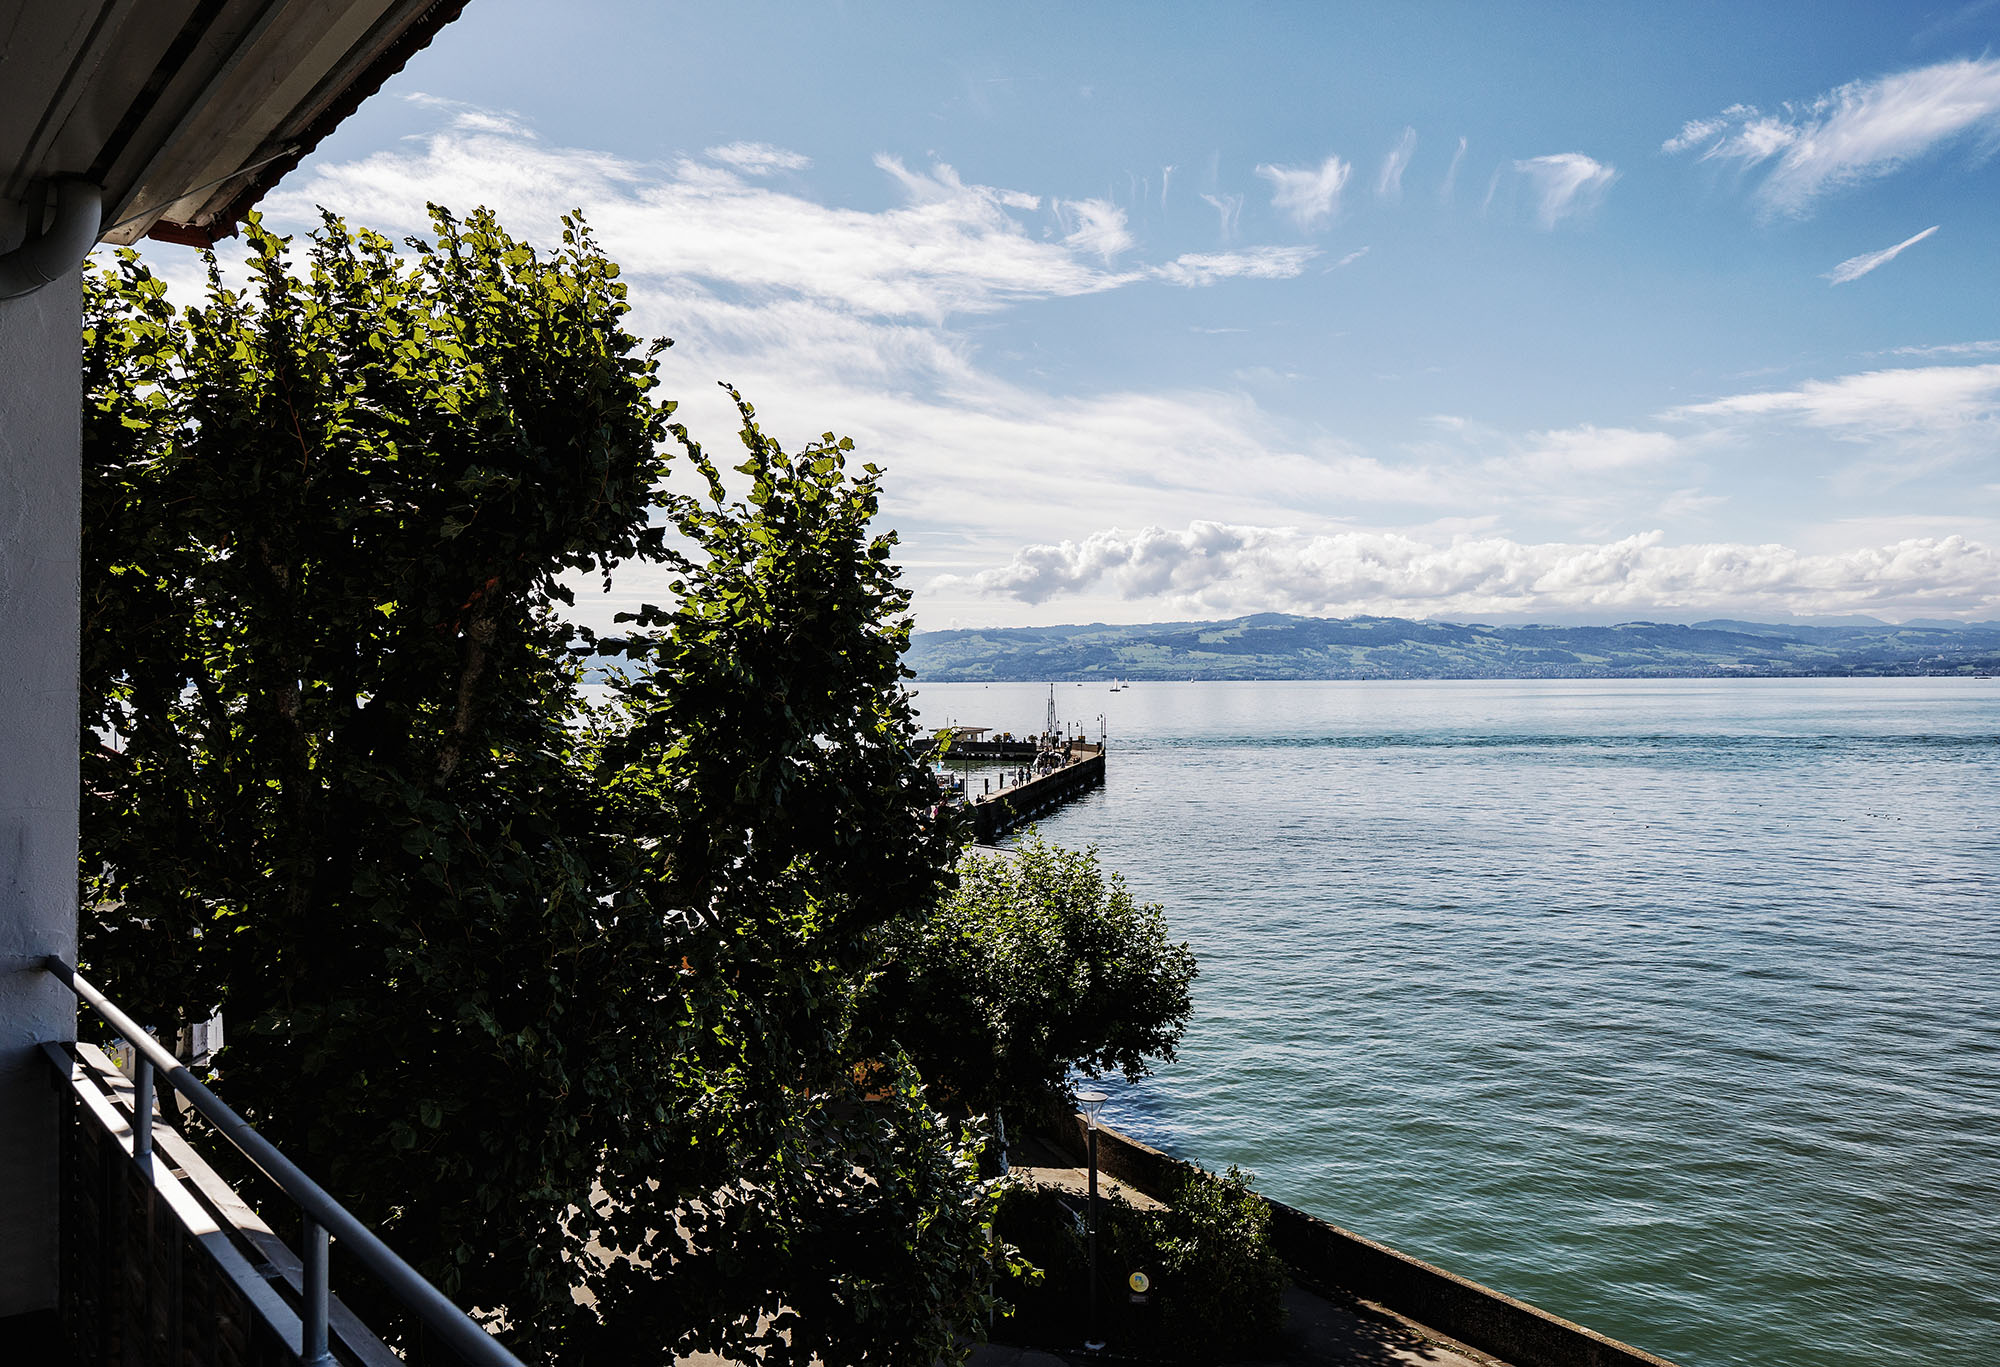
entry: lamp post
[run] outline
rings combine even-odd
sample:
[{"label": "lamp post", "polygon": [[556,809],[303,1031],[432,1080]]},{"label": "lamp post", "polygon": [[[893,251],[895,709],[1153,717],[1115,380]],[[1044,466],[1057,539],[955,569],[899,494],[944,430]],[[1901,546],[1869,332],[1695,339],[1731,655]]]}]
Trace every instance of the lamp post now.
[{"label": "lamp post", "polygon": [[1098,1167],[1097,1162],[1098,1118],[1101,1108],[1108,1100],[1107,1094],[1095,1090],[1076,1093],[1076,1100],[1083,1108],[1087,1130],[1088,1194],[1087,1234],[1088,1256],[1088,1306],[1086,1352],[1098,1353],[1103,1351],[1105,1344],[1099,1331],[1097,1253],[1098,1207]]}]

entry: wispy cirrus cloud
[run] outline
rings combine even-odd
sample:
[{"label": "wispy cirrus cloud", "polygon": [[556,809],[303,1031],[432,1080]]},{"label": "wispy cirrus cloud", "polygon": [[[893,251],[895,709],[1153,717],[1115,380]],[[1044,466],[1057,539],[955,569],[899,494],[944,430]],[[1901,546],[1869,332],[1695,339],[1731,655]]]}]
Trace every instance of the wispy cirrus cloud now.
[{"label": "wispy cirrus cloud", "polygon": [[1810,555],[1782,545],[1729,543],[1669,545],[1659,530],[1598,544],[1525,543],[1502,537],[1462,537],[1441,543],[1399,533],[1350,531],[1314,533],[1287,526],[1257,526],[1198,520],[1182,528],[1105,529],[1076,540],[1023,546],[1007,563],[962,580],[962,587],[983,595],[1035,604],[1089,592],[1108,593],[1122,600],[1155,600],[1189,611],[1277,610],[1321,614],[1473,615],[1545,614],[1583,610],[1727,610],[1821,614],[1839,612],[1985,612],[2000,607],[2000,550],[1963,536],[1921,537],[1839,553]]},{"label": "wispy cirrus cloud", "polygon": [[1406,127],[1396,143],[1386,155],[1377,179],[1376,190],[1378,197],[1391,202],[1399,202],[1402,194],[1402,179],[1417,146],[1417,135],[1414,127]]},{"label": "wispy cirrus cloud", "polygon": [[1220,195],[1204,193],[1200,197],[1219,213],[1218,235],[1225,242],[1232,240],[1237,234],[1243,202],[1242,195]]},{"label": "wispy cirrus cloud", "polygon": [[1847,283],[1866,275],[1892,260],[1910,247],[1926,239],[1939,231],[1939,225],[1934,225],[1890,247],[1848,258],[1837,265],[1825,277],[1834,285]]},{"label": "wispy cirrus cloud", "polygon": [[1552,229],[1564,219],[1584,215],[1594,209],[1618,174],[1614,168],[1582,153],[1573,152],[1540,156],[1513,162],[1513,170],[1528,179],[1535,198],[1535,217],[1542,229]]},{"label": "wispy cirrus cloud", "polygon": [[1464,136],[1460,136],[1445,176],[1439,186],[1438,195],[1440,203],[1448,205],[1453,201],[1456,180],[1468,148],[1468,139]]},{"label": "wispy cirrus cloud", "polygon": [[1099,199],[1058,201],[1057,211],[1067,230],[1064,239],[1066,245],[1098,256],[1107,264],[1134,246],[1135,240],[1128,230],[1126,212],[1108,201]]},{"label": "wispy cirrus cloud", "polygon": [[1680,407],[1664,415],[1670,418],[1785,418],[1860,440],[1914,433],[1945,434],[2000,418],[2000,364],[1892,368],[1859,373],[1828,380],[1811,380],[1793,389],[1753,392]]},{"label": "wispy cirrus cloud", "polygon": [[2000,338],[1965,342],[1927,345],[1907,345],[1894,348],[1887,353],[1878,353],[1924,358],[1952,357],[1959,358],[2000,353]]},{"label": "wispy cirrus cloud", "polygon": [[731,166],[740,172],[750,175],[764,175],[777,171],[800,171],[811,166],[811,158],[799,153],[762,142],[739,141],[706,149],[704,155],[710,160]]},{"label": "wispy cirrus cloud", "polygon": [[1272,183],[1272,208],[1289,217],[1301,231],[1311,231],[1331,220],[1338,212],[1341,193],[1352,173],[1352,165],[1337,156],[1329,156],[1317,167],[1295,167],[1261,164],[1255,168],[1256,174]]},{"label": "wispy cirrus cloud", "polygon": [[1690,121],[1661,147],[1668,155],[1699,150],[1700,160],[1770,167],[1754,193],[1763,213],[1805,216],[1825,194],[1886,175],[1960,137],[1976,132],[2000,135],[2000,58],[1956,59],[1890,75],[1850,82],[1802,103],[1788,103],[1769,113],[1747,104],[1733,105],[1712,117]]},{"label": "wispy cirrus cloud", "polygon": [[[920,170],[885,152],[874,163],[901,192],[904,203],[878,212],[832,207],[768,181],[769,170],[805,168],[807,159],[768,144],[734,143],[662,164],[638,162],[591,150],[547,146],[527,131],[488,129],[454,106],[449,127],[404,146],[349,162],[320,164],[267,201],[267,212],[308,222],[317,203],[339,204],[352,218],[391,230],[422,231],[427,201],[493,205],[513,229],[536,238],[554,233],[561,213],[578,206],[628,272],[672,282],[682,303],[737,322],[730,302],[747,289],[783,316],[800,312],[780,304],[807,300],[847,317],[937,324],[954,315],[990,313],[1024,300],[1096,293],[1150,280],[1191,288],[1230,278],[1276,278],[1298,274],[1314,251],[1293,247],[1256,248],[1118,269],[1112,264],[1137,246],[1123,209],[1099,199],[1051,199],[1019,190],[969,183],[947,163]],[[1061,229],[1054,240],[1031,231],[1045,204]]]},{"label": "wispy cirrus cloud", "polygon": [[1171,284],[1192,287],[1206,287],[1227,279],[1283,279],[1298,276],[1307,263],[1319,254],[1317,248],[1296,246],[1286,247],[1265,246],[1232,253],[1189,253],[1150,270],[1152,275]]}]

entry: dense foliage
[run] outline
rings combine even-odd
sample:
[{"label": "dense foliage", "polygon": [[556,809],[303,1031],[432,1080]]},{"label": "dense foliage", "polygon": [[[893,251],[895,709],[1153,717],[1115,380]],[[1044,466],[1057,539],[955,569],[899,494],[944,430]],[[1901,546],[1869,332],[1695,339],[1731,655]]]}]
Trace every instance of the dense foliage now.
[{"label": "dense foliage", "polygon": [[[1004,1192],[996,1226],[1043,1274],[1035,1279],[1016,1279],[1007,1286],[1008,1308],[996,1332],[1009,1339],[1052,1346],[1078,1342],[1094,1331],[1121,1353],[1166,1360],[1212,1361],[1250,1357],[1269,1344],[1284,1322],[1281,1297],[1289,1278],[1270,1245],[1270,1208],[1251,1190],[1246,1176],[1233,1167],[1221,1176],[1196,1169],[1174,1190],[1164,1209],[1140,1209],[1105,1192],[1098,1202],[1097,1320],[1090,1323],[1088,1248],[1084,1224],[1086,1198],[1051,1188],[1016,1185]],[[1128,1279],[1134,1271],[1146,1274],[1150,1288],[1142,1300],[1130,1295]]]},{"label": "dense foliage", "polygon": [[[250,224],[250,288],[229,290],[213,267],[204,302],[180,314],[132,252],[87,285],[85,432],[85,961],[139,1014],[167,1025],[227,1010],[221,1090],[462,1303],[504,1309],[515,1349],[544,1361],[635,1362],[706,1347],[785,1361],[930,1363],[981,1316],[992,1271],[991,1192],[973,1173],[979,1134],[944,1122],[892,1041],[855,1035],[856,998],[886,925],[909,923],[949,883],[958,839],[934,817],[899,665],[909,627],[887,536],[873,533],[878,471],[849,472],[844,440],[784,452],[742,403],[741,497],[656,397],[656,358],[624,330],[624,287],[577,222],[542,256],[479,213],[462,223],[437,210],[433,236],[400,258],[386,239],[327,219],[295,272],[290,243]],[[577,581],[636,560],[672,577],[669,605],[637,612],[625,639],[598,642],[556,616]],[[620,659],[607,704],[587,702],[581,660]],[[669,493],[665,453],[678,446],[699,491]],[[853,1080],[865,1046],[870,1090]]]},{"label": "dense foliage", "polygon": [[1102,871],[1096,849],[1067,850],[1030,835],[1008,857],[971,853],[960,864],[957,886],[935,910],[890,926],[888,952],[864,1003],[869,1021],[883,1035],[904,1042],[924,1078],[974,1112],[1036,1113],[1063,1091],[1073,1068],[1093,1077],[1115,1070],[1136,1081],[1155,1059],[1171,1061],[1191,1012],[1196,963],[1188,945],[1171,940],[1160,905],[1137,903],[1119,875]]}]

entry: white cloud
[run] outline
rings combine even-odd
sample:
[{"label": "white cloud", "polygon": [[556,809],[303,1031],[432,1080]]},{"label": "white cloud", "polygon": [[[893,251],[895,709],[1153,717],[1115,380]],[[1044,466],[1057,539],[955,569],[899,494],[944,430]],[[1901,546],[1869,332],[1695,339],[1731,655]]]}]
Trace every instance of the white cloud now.
[{"label": "white cloud", "polygon": [[1784,545],[1721,543],[1668,546],[1658,531],[1597,544],[1524,543],[1501,537],[1463,537],[1439,544],[1396,533],[1348,531],[1312,533],[1295,528],[1196,520],[1180,531],[1151,526],[1136,532],[1107,529],[1077,540],[1023,546],[1005,565],[944,586],[1035,604],[1094,590],[1189,611],[1278,610],[1320,614],[1477,615],[1593,610],[1754,610],[1814,614],[1868,611],[1990,611],[2000,606],[2000,551],[1962,536],[1922,537],[1830,554],[1807,555]]},{"label": "white cloud", "polygon": [[[1711,119],[1687,120],[1678,134],[1662,143],[1661,152],[1668,154],[1675,154],[1710,141],[1730,126],[1730,117],[1719,117]],[[1733,105],[1730,114],[1747,107]]]},{"label": "white cloud", "polygon": [[1681,453],[1681,443],[1668,433],[1620,428],[1603,428],[1586,425],[1531,434],[1518,451],[1503,462],[1511,473],[1543,479],[1598,475],[1651,465],[1671,459]]},{"label": "white cloud", "polygon": [[1451,204],[1454,195],[1456,179],[1468,147],[1468,139],[1464,136],[1459,136],[1456,148],[1438,192],[1440,203]]},{"label": "white cloud", "polygon": [[523,118],[513,111],[498,111],[423,92],[413,92],[402,97],[406,102],[442,112],[449,117],[450,126],[461,132],[499,134],[531,140],[535,135]]},{"label": "white cloud", "polygon": [[1317,247],[1261,247],[1235,253],[1185,254],[1166,264],[1152,269],[1153,276],[1169,283],[1189,287],[1205,287],[1230,278],[1278,279],[1298,277],[1308,262],[1319,254]]},{"label": "white cloud", "polygon": [[1338,212],[1340,195],[1351,174],[1352,166],[1337,156],[1329,156],[1318,168],[1283,167],[1267,164],[1256,166],[1256,173],[1272,183],[1272,208],[1287,215],[1301,231],[1311,231],[1332,218]]},{"label": "white cloud", "polygon": [[1803,215],[1826,193],[1887,174],[1971,131],[2000,134],[2000,57],[1948,61],[1887,76],[1850,82],[1801,105],[1788,104],[1770,115],[1748,105],[1734,105],[1715,118],[1690,121],[1661,148],[1670,154],[1701,148],[1700,159],[1740,163],[1745,167],[1774,162],[1755,193],[1764,212]]},{"label": "white cloud", "polygon": [[1594,208],[1617,175],[1616,169],[1581,153],[1561,153],[1514,161],[1514,170],[1528,178],[1536,196],[1536,217],[1543,229],[1553,229],[1562,219],[1582,215]]},{"label": "white cloud", "polygon": [[1698,486],[1675,491],[1662,501],[1658,511],[1660,516],[1670,518],[1694,515],[1725,504],[1729,501],[1727,496],[1706,493]]},{"label": "white cloud", "polygon": [[830,207],[728,168],[686,159],[661,167],[587,150],[552,148],[520,138],[449,131],[352,162],[319,165],[266,202],[272,215],[307,219],[314,203],[338,204],[352,219],[392,230],[423,230],[425,202],[494,206],[512,230],[532,238],[552,237],[561,213],[578,206],[627,272],[774,297],[808,298],[845,313],[936,322],[955,314],[989,313],[1021,300],[1101,292],[1144,278],[1140,273],[1108,271],[1090,258],[1121,247],[1120,216],[1102,214],[1093,200],[1074,207],[1075,239],[1052,243],[1031,235],[1019,214],[1037,208],[1041,198],[1023,192],[967,183],[948,164],[913,172],[894,156],[878,156],[875,163],[904,191],[905,204],[877,212]]},{"label": "white cloud", "polygon": [[1201,198],[1219,212],[1219,236],[1225,242],[1233,239],[1237,231],[1243,202],[1242,195],[1229,195],[1221,196],[1203,193]]},{"label": "white cloud", "polygon": [[707,148],[704,154],[712,160],[726,164],[745,174],[762,176],[775,171],[796,171],[805,169],[811,165],[810,157],[766,143],[739,141],[724,145]]},{"label": "white cloud", "polygon": [[1993,419],[2000,411],[2000,364],[1899,368],[1864,372],[1828,381],[1808,381],[1794,389],[1737,395],[1671,410],[1670,418],[1788,418],[1859,439],[1915,432],[1944,433]]},{"label": "white cloud", "polygon": [[1376,190],[1379,197],[1393,202],[1400,201],[1402,193],[1402,179],[1416,147],[1417,135],[1413,127],[1406,127],[1395,145],[1385,157],[1377,182]]},{"label": "white cloud", "polygon": [[1936,233],[1941,225],[1934,225],[1889,248],[1862,254],[1844,260],[1824,276],[1834,285],[1847,283],[1864,276],[1890,261],[1910,247]]},{"label": "white cloud", "polygon": [[1365,245],[1344,255],[1326,269],[1333,270],[1343,268],[1360,260],[1370,252],[1371,246]]},{"label": "white cloud", "polygon": [[1066,228],[1065,244],[1078,250],[1095,254],[1108,264],[1117,256],[1133,247],[1134,239],[1127,229],[1127,218],[1124,210],[1104,199],[1059,201],[1057,211]]},{"label": "white cloud", "polygon": [[1925,346],[1912,345],[1893,348],[1888,354],[1925,358],[1952,357],[1957,358],[2000,353],[2000,338],[1957,343],[1938,344]]}]

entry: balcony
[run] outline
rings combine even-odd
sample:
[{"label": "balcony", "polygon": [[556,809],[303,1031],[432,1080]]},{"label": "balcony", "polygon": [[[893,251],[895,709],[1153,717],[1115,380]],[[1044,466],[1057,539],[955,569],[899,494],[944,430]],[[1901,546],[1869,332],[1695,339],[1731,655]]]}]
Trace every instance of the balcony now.
[{"label": "balcony", "polygon": [[[411,1362],[479,1367],[521,1367],[516,1357],[406,1264],[222,1102],[186,1067],[67,964],[50,959],[47,969],[130,1043],[130,1076],[93,1043],[41,1045],[61,1098],[61,1294],[51,1356],[105,1367],[330,1367],[404,1367]],[[290,1203],[300,1233],[295,1251],[177,1130],[160,1121],[162,1090],[176,1096]],[[331,1292],[328,1267],[329,1243],[336,1237],[347,1256],[410,1314],[415,1339],[394,1351]]]}]

